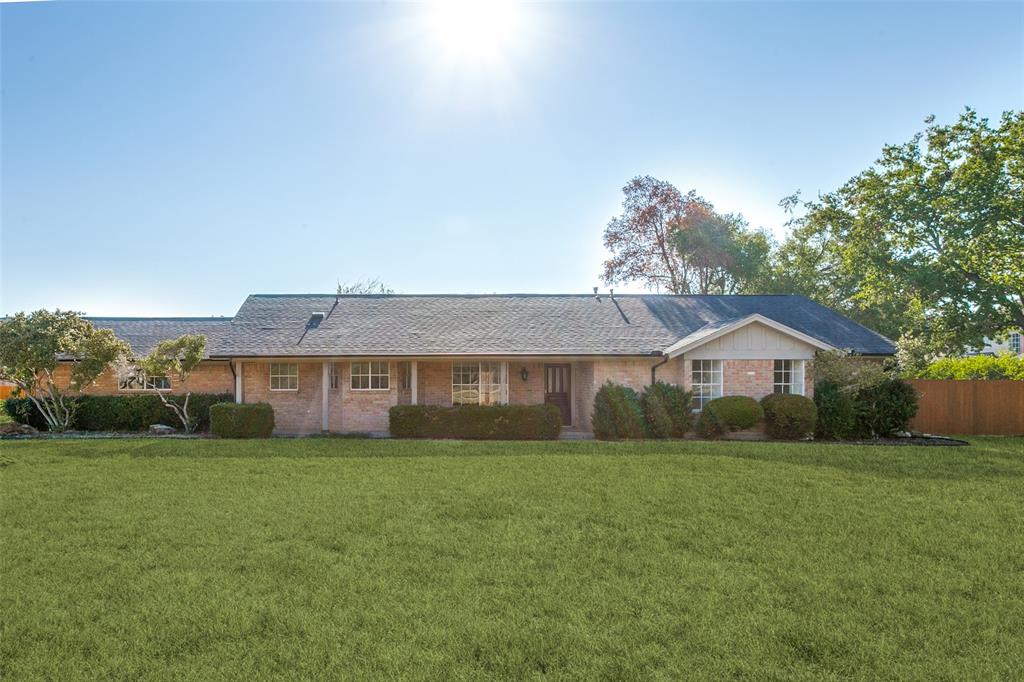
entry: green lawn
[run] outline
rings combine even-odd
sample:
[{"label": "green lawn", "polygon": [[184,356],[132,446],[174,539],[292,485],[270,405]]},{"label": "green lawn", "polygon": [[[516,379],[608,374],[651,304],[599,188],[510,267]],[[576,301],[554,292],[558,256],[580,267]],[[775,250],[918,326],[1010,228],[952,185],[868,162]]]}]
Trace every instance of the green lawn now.
[{"label": "green lawn", "polygon": [[832,679],[1020,679],[1024,664],[1024,439],[978,439],[968,448],[910,448],[754,443],[471,443],[319,439],[252,441],[127,440],[0,443],[0,679],[227,679],[391,677],[473,679],[484,677]]}]

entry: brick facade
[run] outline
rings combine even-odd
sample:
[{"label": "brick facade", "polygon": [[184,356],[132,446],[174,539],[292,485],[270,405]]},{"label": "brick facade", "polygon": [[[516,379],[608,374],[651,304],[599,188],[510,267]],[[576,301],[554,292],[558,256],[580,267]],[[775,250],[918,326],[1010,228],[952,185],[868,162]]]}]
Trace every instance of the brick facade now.
[{"label": "brick facade", "polygon": [[[194,393],[234,394],[234,379],[229,362],[205,360],[198,365],[185,383],[179,382],[176,377],[169,377],[172,394],[182,394],[190,391]],[[119,391],[116,373],[110,369],[100,375],[97,380],[85,388],[81,393],[89,395],[129,395],[143,393],[147,391]],[[62,362],[57,367],[54,377],[59,388],[67,390],[70,379],[73,364]]]}]

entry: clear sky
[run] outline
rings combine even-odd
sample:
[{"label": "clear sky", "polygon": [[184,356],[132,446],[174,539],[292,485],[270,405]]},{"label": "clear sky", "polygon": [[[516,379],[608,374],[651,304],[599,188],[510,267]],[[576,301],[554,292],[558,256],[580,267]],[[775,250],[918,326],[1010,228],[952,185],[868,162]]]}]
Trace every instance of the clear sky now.
[{"label": "clear sky", "polygon": [[463,6],[306,3],[112,3],[9,3],[0,7],[2,26],[2,236],[0,313],[56,306],[99,315],[231,315],[249,292],[330,292],[337,282],[377,276],[402,293],[586,292],[599,283],[602,228],[619,207],[622,187],[634,175],[650,174],[701,193],[723,211],[743,213],[753,225],[784,235],[780,198],[800,189],[806,196],[830,190],[874,161],[884,143],[908,140],[930,113],[951,122],[967,104],[988,116],[1024,107],[1024,3],[1004,4],[773,4],[537,4],[482,12]]}]

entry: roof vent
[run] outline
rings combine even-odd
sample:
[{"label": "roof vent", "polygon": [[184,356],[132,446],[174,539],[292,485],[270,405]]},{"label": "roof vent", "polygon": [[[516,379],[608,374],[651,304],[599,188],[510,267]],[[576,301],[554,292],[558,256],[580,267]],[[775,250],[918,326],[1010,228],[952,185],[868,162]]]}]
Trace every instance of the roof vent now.
[{"label": "roof vent", "polygon": [[325,313],[321,312],[313,312],[307,324],[307,329],[316,328],[318,327],[325,317]]}]

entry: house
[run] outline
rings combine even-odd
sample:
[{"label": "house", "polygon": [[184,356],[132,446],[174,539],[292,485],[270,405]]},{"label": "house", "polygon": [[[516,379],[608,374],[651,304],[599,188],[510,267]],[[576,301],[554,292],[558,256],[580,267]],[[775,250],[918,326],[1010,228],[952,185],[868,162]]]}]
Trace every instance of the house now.
[{"label": "house", "polygon": [[402,404],[555,404],[561,409],[565,426],[588,432],[594,395],[603,382],[614,381],[640,389],[656,378],[693,390],[698,407],[716,396],[740,394],[758,398],[775,391],[810,395],[813,384],[806,365],[818,350],[843,349],[868,357],[892,356],[895,348],[890,340],[804,297],[780,295],[717,296],[635,295],[287,295],[250,295],[233,318],[91,318],[95,326],[111,328],[142,356],[158,341],[189,332],[208,336],[207,358],[183,387],[173,377],[103,376],[88,393],[125,393],[166,390],[232,393],[237,402],[268,402],[274,407],[277,430],[282,433],[386,432],[390,406]]},{"label": "house", "polygon": [[1003,337],[998,340],[985,337],[982,348],[967,354],[970,355],[993,355],[1007,353],[1018,356],[1024,356],[1024,348],[1022,348],[1022,333],[1024,330],[1016,330],[1008,333]]}]

